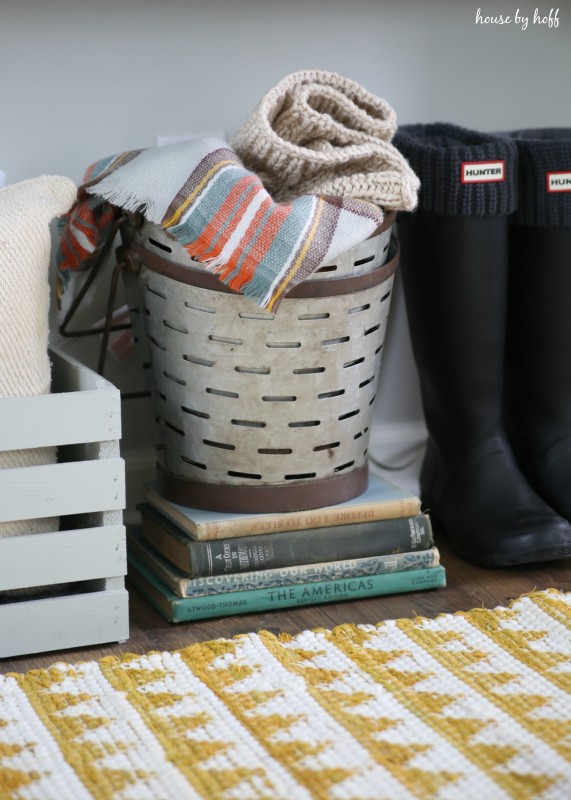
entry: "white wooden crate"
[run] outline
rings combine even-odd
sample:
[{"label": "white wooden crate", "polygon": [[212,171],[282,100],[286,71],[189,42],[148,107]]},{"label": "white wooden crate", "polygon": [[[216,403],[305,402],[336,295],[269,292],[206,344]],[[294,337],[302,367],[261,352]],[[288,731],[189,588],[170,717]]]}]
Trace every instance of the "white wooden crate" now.
[{"label": "white wooden crate", "polygon": [[24,599],[4,596],[0,602],[0,658],[124,640],[128,638],[128,595],[125,588],[126,558],[125,528],[122,523],[122,510],[125,505],[125,466],[119,454],[121,431],[120,392],[111,384],[60,350],[51,351],[52,367],[52,395],[0,400],[0,451],[52,446],[58,446],[58,464],[0,470],[0,522],[59,516],[62,524],[59,531],[0,538],[0,591],[42,586],[53,587],[53,596]]}]

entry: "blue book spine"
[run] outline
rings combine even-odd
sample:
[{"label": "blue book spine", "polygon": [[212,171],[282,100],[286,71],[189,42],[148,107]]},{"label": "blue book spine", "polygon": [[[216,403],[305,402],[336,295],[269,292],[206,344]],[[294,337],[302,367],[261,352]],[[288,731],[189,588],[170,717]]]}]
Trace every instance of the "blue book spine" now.
[{"label": "blue book spine", "polygon": [[214,617],[250,613],[290,607],[341,601],[383,595],[422,591],[446,586],[446,572],[441,565],[423,569],[379,574],[347,579],[302,583],[284,587],[269,588],[230,592],[202,597],[182,598],[174,594],[157,579],[154,574],[129,553],[129,579],[166,619],[173,622],[188,621]]}]

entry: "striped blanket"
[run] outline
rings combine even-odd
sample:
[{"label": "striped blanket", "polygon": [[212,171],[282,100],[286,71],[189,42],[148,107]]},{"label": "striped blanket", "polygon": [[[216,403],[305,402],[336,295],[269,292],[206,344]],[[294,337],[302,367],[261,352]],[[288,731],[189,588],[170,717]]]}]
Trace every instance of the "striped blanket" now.
[{"label": "striped blanket", "polygon": [[146,220],[158,224],[187,250],[188,254],[231,288],[250,298],[261,307],[275,311],[286,292],[317,269],[373,234],[384,218],[380,207],[367,201],[346,197],[303,195],[290,202],[275,203],[258,176],[245,168],[235,152],[222,140],[206,138],[187,141],[169,146],[130,151],[101,160],[91,166],[79,191],[77,201],[65,221],[58,253],[58,301],[73,271],[91,266],[120,211],[141,212]]}]

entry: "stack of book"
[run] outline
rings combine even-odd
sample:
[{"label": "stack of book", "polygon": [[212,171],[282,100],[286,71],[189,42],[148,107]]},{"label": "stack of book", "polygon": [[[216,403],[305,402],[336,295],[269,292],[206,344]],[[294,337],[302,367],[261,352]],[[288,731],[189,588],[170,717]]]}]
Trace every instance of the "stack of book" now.
[{"label": "stack of book", "polygon": [[370,474],[367,491],[346,503],[308,511],[264,514],[232,514],[188,508],[165,500],[152,485],[145,489],[145,502],[140,506],[142,525],[128,530],[129,579],[167,620],[176,622],[390,594],[439,588],[445,586],[445,572],[435,545],[429,516],[421,512],[419,499],[375,474]]}]

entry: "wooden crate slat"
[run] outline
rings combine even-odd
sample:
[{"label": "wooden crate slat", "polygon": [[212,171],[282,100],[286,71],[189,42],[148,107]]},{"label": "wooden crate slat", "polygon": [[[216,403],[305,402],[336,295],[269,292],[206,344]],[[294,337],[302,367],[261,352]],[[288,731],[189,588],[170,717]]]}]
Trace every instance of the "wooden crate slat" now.
[{"label": "wooden crate slat", "polygon": [[92,390],[109,390],[120,394],[114,385],[57,346],[51,347],[50,354],[52,365],[52,392],[82,392]]},{"label": "wooden crate slat", "polygon": [[121,439],[121,420],[120,397],[117,391],[104,389],[43,395],[29,397],[0,399],[0,450],[16,450],[48,446],[53,446]]},{"label": "wooden crate slat", "polygon": [[121,525],[44,533],[0,539],[0,591],[21,588],[88,580],[110,575],[125,575],[126,569],[125,527]]},{"label": "wooden crate slat", "polygon": [[10,521],[125,508],[125,468],[122,458],[117,458],[10,469],[0,471],[0,521]]},{"label": "wooden crate slat", "polygon": [[128,595],[125,589],[94,592],[11,603],[0,605],[0,658],[11,657],[45,651],[55,651],[110,642],[125,641],[128,637]]}]

